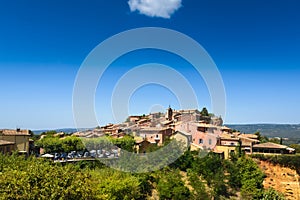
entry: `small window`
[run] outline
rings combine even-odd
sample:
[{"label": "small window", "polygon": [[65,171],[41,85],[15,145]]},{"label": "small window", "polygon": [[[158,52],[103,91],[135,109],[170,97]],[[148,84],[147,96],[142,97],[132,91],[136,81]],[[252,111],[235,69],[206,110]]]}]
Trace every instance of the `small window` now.
[{"label": "small window", "polygon": [[203,144],[203,140],[201,139],[199,139],[199,144]]},{"label": "small window", "polygon": [[236,144],[232,142],[231,141],[230,145],[233,146]]},{"label": "small window", "polygon": [[212,143],[212,140],[210,138],[209,140],[209,145],[213,144]]}]

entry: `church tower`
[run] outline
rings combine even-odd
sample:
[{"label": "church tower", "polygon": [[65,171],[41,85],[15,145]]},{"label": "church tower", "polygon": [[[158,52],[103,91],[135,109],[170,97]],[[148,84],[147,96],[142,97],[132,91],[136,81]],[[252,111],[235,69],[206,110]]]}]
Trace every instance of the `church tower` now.
[{"label": "church tower", "polygon": [[167,119],[170,121],[174,120],[173,119],[173,111],[171,107],[169,106],[167,113],[167,117],[168,115]]}]

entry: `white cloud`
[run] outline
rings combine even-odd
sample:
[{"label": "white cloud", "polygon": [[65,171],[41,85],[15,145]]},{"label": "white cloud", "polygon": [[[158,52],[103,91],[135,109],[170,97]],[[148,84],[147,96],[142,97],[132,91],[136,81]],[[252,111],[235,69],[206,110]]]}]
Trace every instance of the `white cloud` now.
[{"label": "white cloud", "polygon": [[129,0],[128,2],[130,9],[132,12],[137,11],[142,14],[152,17],[170,18],[173,13],[181,7],[181,4],[182,0]]}]

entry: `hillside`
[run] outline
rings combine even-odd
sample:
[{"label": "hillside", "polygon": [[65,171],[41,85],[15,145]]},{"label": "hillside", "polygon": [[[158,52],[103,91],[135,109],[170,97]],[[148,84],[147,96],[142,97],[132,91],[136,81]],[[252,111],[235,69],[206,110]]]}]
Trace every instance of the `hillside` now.
[{"label": "hillside", "polygon": [[263,135],[269,137],[279,137],[288,138],[299,139],[300,142],[300,124],[293,124],[295,125],[287,124],[239,124],[229,124],[225,126],[227,126],[233,129],[238,130],[242,132],[249,133],[259,132]]},{"label": "hillside", "polygon": [[[74,128],[64,128],[60,129],[54,129],[54,131],[58,132],[60,132],[69,133],[67,134],[72,133],[79,131],[88,130],[85,128],[78,129]],[[33,130],[34,134],[39,135],[44,132],[51,131],[53,130],[50,129],[46,129],[42,130]]]},{"label": "hillside", "polygon": [[265,161],[258,161],[259,163],[260,168],[263,170],[267,177],[265,179],[263,183],[264,184],[264,188],[268,188],[271,187],[280,192],[284,194],[285,198],[288,200],[299,200],[300,198],[300,193],[299,176],[296,172],[295,170],[286,167],[282,167],[278,165],[275,165]]}]

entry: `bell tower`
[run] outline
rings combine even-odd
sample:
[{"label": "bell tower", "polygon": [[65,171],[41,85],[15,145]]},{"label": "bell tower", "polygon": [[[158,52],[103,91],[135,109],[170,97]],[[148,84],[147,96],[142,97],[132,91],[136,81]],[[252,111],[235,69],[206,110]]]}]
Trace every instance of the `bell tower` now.
[{"label": "bell tower", "polygon": [[166,118],[170,121],[174,120],[173,119],[173,111],[171,107],[170,108],[170,104],[167,112],[167,114],[168,118]]}]

